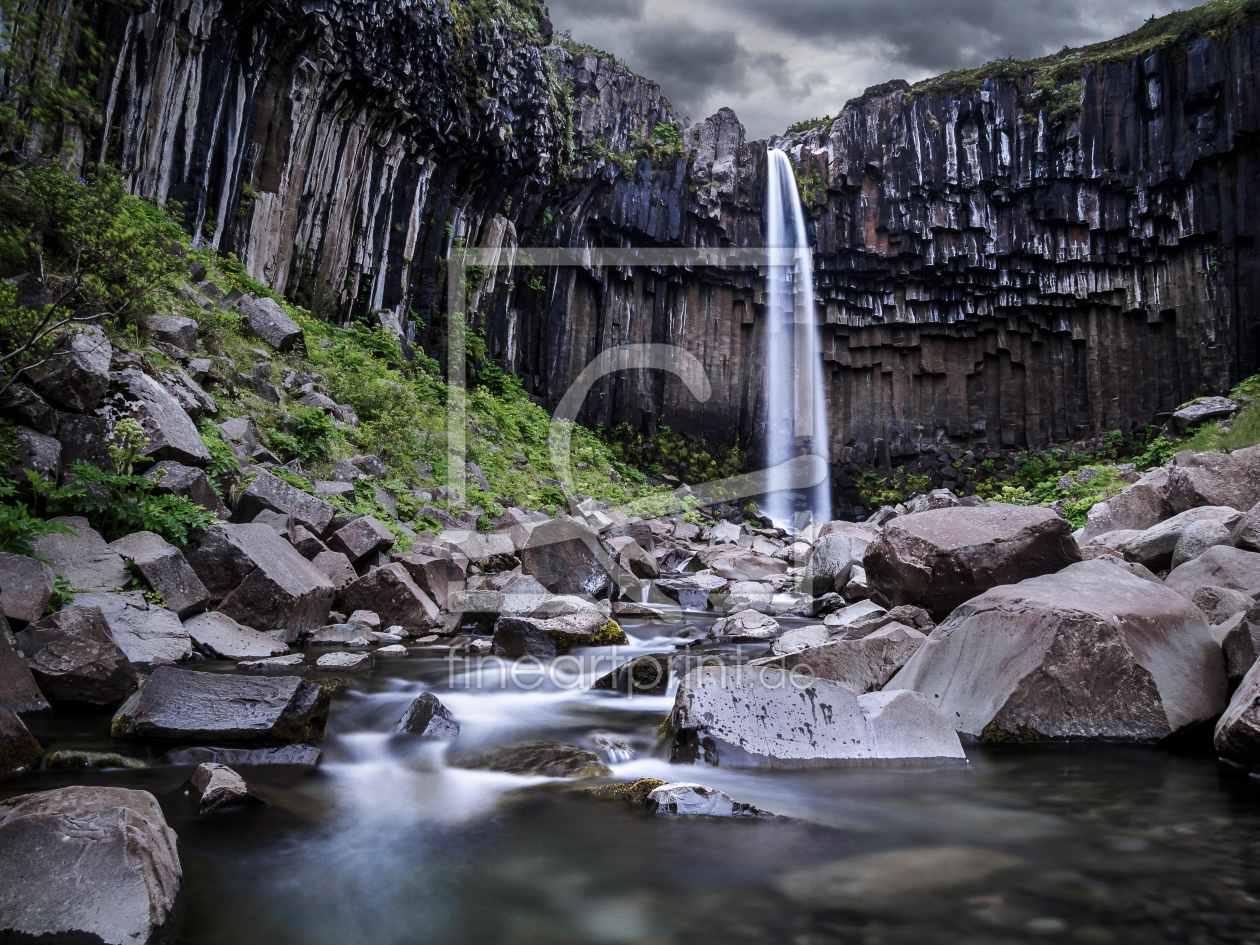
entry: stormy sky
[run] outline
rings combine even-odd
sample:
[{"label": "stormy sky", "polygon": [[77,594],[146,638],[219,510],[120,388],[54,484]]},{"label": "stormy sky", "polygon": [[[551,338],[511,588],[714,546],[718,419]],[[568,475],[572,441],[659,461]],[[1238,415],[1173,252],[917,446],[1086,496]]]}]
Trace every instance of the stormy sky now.
[{"label": "stormy sky", "polygon": [[956,68],[972,67],[1001,56],[1032,57],[1121,35],[1140,26],[1149,17],[1196,5],[1191,0],[794,0],[548,0],[555,29],[570,30],[574,39],[612,52],[636,71],[658,82],[680,113],[698,122],[724,105],[734,109],[754,139],[781,132],[792,122],[831,114],[868,86],[899,78],[914,81]]}]

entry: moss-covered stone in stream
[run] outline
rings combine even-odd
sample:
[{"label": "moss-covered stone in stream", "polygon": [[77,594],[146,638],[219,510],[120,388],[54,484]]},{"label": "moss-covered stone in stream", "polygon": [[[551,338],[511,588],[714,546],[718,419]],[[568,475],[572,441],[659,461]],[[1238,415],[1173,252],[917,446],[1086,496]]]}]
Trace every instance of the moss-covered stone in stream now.
[{"label": "moss-covered stone in stream", "polygon": [[621,782],[582,789],[578,792],[581,796],[595,800],[621,801],[637,808],[643,808],[650,792],[668,782],[650,778],[643,778],[632,782]]},{"label": "moss-covered stone in stream", "polygon": [[615,620],[609,619],[592,634],[553,629],[549,632],[555,644],[558,655],[566,655],[576,648],[583,647],[598,647],[628,645],[629,641],[624,631]]}]

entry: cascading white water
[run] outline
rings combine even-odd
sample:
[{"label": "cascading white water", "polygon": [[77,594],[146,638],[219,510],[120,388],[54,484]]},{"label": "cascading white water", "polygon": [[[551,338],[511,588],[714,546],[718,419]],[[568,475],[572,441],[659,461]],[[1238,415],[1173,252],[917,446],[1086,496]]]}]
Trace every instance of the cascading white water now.
[{"label": "cascading white water", "polygon": [[[767,246],[771,253],[767,298],[768,338],[765,367],[767,389],[766,466],[772,470],[796,456],[814,454],[828,461],[827,411],[815,313],[811,252],[808,243],[804,215],[790,158],[784,151],[772,149],[768,153],[768,173],[766,202]],[[800,513],[809,512],[814,522],[831,520],[830,478],[808,490],[793,490],[782,474],[772,473],[762,510],[779,526],[795,530],[805,522]]]}]

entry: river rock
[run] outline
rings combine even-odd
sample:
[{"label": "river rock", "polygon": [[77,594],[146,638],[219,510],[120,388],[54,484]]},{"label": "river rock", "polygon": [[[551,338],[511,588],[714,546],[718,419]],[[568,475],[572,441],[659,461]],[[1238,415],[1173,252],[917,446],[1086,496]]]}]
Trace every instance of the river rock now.
[{"label": "river rock", "polygon": [[255,479],[241,494],[231,520],[238,524],[252,522],[260,512],[267,510],[293,516],[296,520],[318,536],[324,535],[338,512],[333,505],[303,491],[266,471],[260,471]]},{"label": "river rock", "polygon": [[894,622],[860,639],[832,641],[757,663],[772,663],[788,670],[840,683],[860,695],[883,688],[927,640],[927,635]]},{"label": "river rock", "polygon": [[402,565],[418,587],[426,593],[440,609],[448,609],[451,595],[465,588],[466,577],[464,569],[452,559],[415,553],[393,556],[393,561]]},{"label": "river rock", "polygon": [[1216,626],[1225,622],[1238,613],[1244,613],[1255,606],[1255,601],[1247,594],[1239,590],[1215,586],[1205,586],[1195,589],[1191,599],[1208,620],[1209,625]]},{"label": "river rock", "polygon": [[17,942],[107,943],[111,945],[158,945],[179,940],[185,887],[174,832],[168,827],[156,799],[147,792],[120,788],[74,786],[0,800],[0,870],[7,879],[0,889],[0,939]]},{"label": "river rock", "polygon": [[654,583],[655,588],[662,592],[664,596],[677,602],[682,609],[702,611],[709,609],[711,600],[716,598],[729,588],[730,581],[706,570],[683,577],[662,578]]},{"label": "river rock", "polygon": [[757,817],[766,816],[756,809],[738,802],[722,791],[697,784],[682,782],[670,782],[655,788],[648,794],[644,806],[648,813],[667,816],[696,816],[730,818],[735,817]]},{"label": "river rock", "polygon": [[541,620],[526,616],[502,615],[495,621],[492,654],[508,659],[531,657],[544,660],[568,654],[576,648],[628,645],[628,639],[618,623],[597,610]]},{"label": "river rock", "polygon": [[1175,547],[1170,568],[1174,570],[1181,565],[1198,557],[1210,548],[1223,545],[1232,546],[1232,530],[1219,523],[1212,521],[1200,521],[1190,525],[1184,530]]},{"label": "river rock", "polygon": [[[1045,508],[991,504],[986,507],[945,509],[898,518],[888,523],[865,555],[865,569],[873,590],[877,590],[894,605],[919,604],[937,619],[943,619],[958,605],[997,585],[1012,584],[1038,575],[1056,572],[1081,558],[1067,521]],[[846,588],[846,597],[855,596]]]},{"label": "river rock", "polygon": [[331,580],[311,562],[305,559],[273,530],[264,524],[214,525],[188,555],[189,562],[218,605],[216,609],[238,621],[262,631],[286,631],[283,642],[293,642],[300,631],[326,623],[336,589]]},{"label": "river rock", "polygon": [[0,619],[0,706],[21,715],[46,711],[50,707],[37,685],[27,661],[8,625],[7,620]]},{"label": "river rock", "polygon": [[713,595],[710,602],[714,610],[727,613],[751,610],[766,612],[772,608],[774,593],[773,584],[751,581],[733,581],[721,591]]},{"label": "river rock", "polygon": [[525,573],[534,577],[550,592],[560,595],[578,595],[595,599],[608,597],[613,587],[612,578],[602,561],[597,538],[593,531],[571,519],[555,519],[539,525],[532,530],[527,545],[520,553],[521,565]]},{"label": "river rock", "polygon": [[752,609],[747,609],[714,622],[705,639],[729,643],[764,643],[775,639],[781,631],[780,625],[774,618]]},{"label": "river rock", "polygon": [[830,636],[830,631],[828,627],[820,624],[811,626],[790,628],[771,643],[771,653],[775,656],[785,656],[827,643]]},{"label": "river rock", "polygon": [[267,635],[240,624],[226,614],[215,610],[192,617],[184,622],[183,626],[200,650],[214,658],[229,660],[261,660],[282,655],[288,653],[289,647]]},{"label": "river rock", "polygon": [[288,316],[277,302],[270,298],[246,299],[238,303],[237,310],[247,321],[251,330],[273,349],[284,352],[291,349],[304,337],[301,328]]},{"label": "river rock", "polygon": [[7,777],[23,773],[39,766],[43,753],[41,746],[15,712],[6,706],[0,705],[0,778]]},{"label": "river rock", "polygon": [[599,690],[611,690],[630,695],[665,695],[668,689],[671,676],[671,667],[668,657],[654,654],[634,658],[596,681],[591,688]]},{"label": "river rock", "polygon": [[329,539],[328,546],[330,550],[343,553],[352,563],[357,563],[368,557],[377,553],[387,553],[396,541],[394,534],[373,516],[362,516],[350,522],[334,533]]},{"label": "river rock", "polygon": [[634,537],[629,536],[607,538],[607,543],[616,556],[617,563],[625,570],[639,578],[646,579],[657,579],[660,575],[660,569],[657,562]]},{"label": "river rock", "polygon": [[315,667],[322,672],[355,674],[371,672],[374,667],[374,656],[370,653],[361,653],[340,652],[325,654],[319,657]]},{"label": "river rock", "polygon": [[315,766],[321,761],[322,751],[310,745],[296,744],[264,748],[231,748],[200,746],[172,749],[160,758],[161,763],[176,765],[198,765],[204,763],[218,763],[236,767],[263,765],[280,765]]},{"label": "river rock", "polygon": [[117,752],[109,752],[67,749],[48,752],[43,759],[43,767],[47,770],[83,770],[87,769],[102,770],[114,769],[131,770],[142,770],[151,767],[146,761]]},{"label": "river rock", "polygon": [[128,368],[111,376],[111,406],[117,414],[131,416],[141,424],[148,441],[141,454],[156,461],[171,460],[185,465],[204,467],[211,461],[210,453],[191,419],[178,402],[162,385],[136,368]]},{"label": "river rock", "polygon": [[55,589],[55,574],[48,564],[26,556],[4,553],[0,553],[0,613],[10,621],[30,622],[39,620]]},{"label": "river rock", "polygon": [[745,582],[757,582],[785,574],[788,566],[786,561],[778,558],[757,554],[750,550],[731,545],[724,545],[703,550],[697,555],[706,569],[710,569],[719,577],[730,581]]},{"label": "river rock", "polygon": [[[550,596],[527,615],[537,619],[548,619],[558,617],[568,616],[583,612],[604,611],[592,602],[572,595]],[[614,613],[618,612],[617,604],[608,609]]]},{"label": "river rock", "polygon": [[199,764],[190,781],[191,788],[198,798],[198,815],[206,815],[220,811],[265,805],[267,801],[238,773],[226,765],[212,762]]},{"label": "river rock", "polygon": [[111,543],[109,547],[125,560],[131,561],[150,588],[160,593],[167,608],[184,618],[204,608],[209,599],[209,592],[179,550],[153,532],[137,532]]},{"label": "river rock", "polygon": [[413,581],[404,565],[396,563],[375,570],[346,586],[341,592],[347,608],[374,610],[387,625],[398,625],[413,635],[442,626],[442,618],[437,606]]},{"label": "river rock", "polygon": [[843,589],[850,579],[854,564],[861,566],[871,539],[870,533],[854,528],[862,533],[829,534],[821,538],[814,547],[807,563],[806,576],[801,588],[804,592],[817,596]]},{"label": "river rock", "polygon": [[25,379],[43,396],[59,406],[76,413],[88,413],[96,409],[109,388],[112,349],[104,329],[96,325],[85,325],[63,335],[52,355],[41,364],[24,372]]},{"label": "river rock", "polygon": [[255,660],[242,661],[237,664],[237,669],[243,672],[266,673],[305,672],[307,668],[305,655],[300,653],[291,654]]},{"label": "river rock", "polygon": [[1226,680],[1220,651],[1202,614],[1185,597],[1137,578],[1101,557],[1014,585],[995,588],[961,606],[936,629],[904,668],[888,684],[889,689],[912,689],[926,694],[963,734],[994,740],[1025,738],[1090,739],[1152,743],[1217,715],[1225,704]]},{"label": "river rock", "polygon": [[80,517],[59,517],[50,520],[70,529],[74,534],[57,533],[41,537],[33,543],[34,556],[44,560],[76,590],[93,591],[111,591],[124,586],[132,580],[123,560],[88,523],[87,519]]},{"label": "river rock", "polygon": [[141,591],[121,593],[93,593],[76,595],[75,605],[100,608],[116,642],[131,663],[139,669],[146,670],[155,666],[176,664],[189,659],[193,653],[192,641],[176,614],[165,608],[149,604]]},{"label": "river rock", "polygon": [[1251,447],[1228,453],[1179,454],[1169,472],[1167,491],[1170,504],[1174,512],[1179,513],[1189,509],[1206,506],[1227,506],[1244,513],[1260,502],[1260,447]]},{"label": "river rock", "polygon": [[919,693],[876,693],[859,697],[839,683],[792,674],[774,666],[701,666],[691,671],[681,682],[666,730],[671,742],[671,762],[701,762],[720,766],[786,768],[913,760],[966,759],[957,735],[944,715]]},{"label": "river rock", "polygon": [[466,769],[487,770],[520,775],[560,778],[578,778],[609,777],[612,773],[595,752],[580,747],[555,741],[537,741],[517,745],[493,748],[484,751],[447,754],[446,761],[448,766]]},{"label": "river rock", "polygon": [[296,677],[269,677],[253,678],[158,667],[143,688],[127,700],[114,716],[111,732],[116,737],[201,743],[277,744],[318,740],[323,734],[329,711],[329,695],[323,687]]},{"label": "river rock", "polygon": [[15,636],[42,693],[54,703],[76,705],[116,706],[138,689],[138,677],[128,658],[118,644],[100,607],[71,606],[31,625]]},{"label": "river rock", "polygon": [[1214,546],[1198,557],[1173,570],[1165,579],[1165,586],[1190,599],[1201,587],[1210,586],[1228,588],[1241,591],[1249,591],[1260,586],[1260,553],[1245,551],[1227,546]]},{"label": "river rock", "polygon": [[425,692],[411,703],[393,730],[397,734],[408,734],[435,741],[451,741],[457,738],[460,732],[460,727],[444,704],[433,693]]}]

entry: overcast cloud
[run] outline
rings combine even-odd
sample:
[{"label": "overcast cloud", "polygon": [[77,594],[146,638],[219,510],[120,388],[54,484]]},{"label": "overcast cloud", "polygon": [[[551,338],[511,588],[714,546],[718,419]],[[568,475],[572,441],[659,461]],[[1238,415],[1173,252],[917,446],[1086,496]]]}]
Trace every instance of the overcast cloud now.
[{"label": "overcast cloud", "polygon": [[1176,0],[548,0],[556,30],[570,29],[574,39],[612,52],[635,70],[658,82],[679,112],[698,122],[724,105],[734,109],[755,139],[782,132],[790,123],[835,112],[866,87],[901,77],[912,82],[951,69],[975,66],[1004,55],[1028,58],[1117,36],[1138,27],[1149,17],[1194,4]]}]

